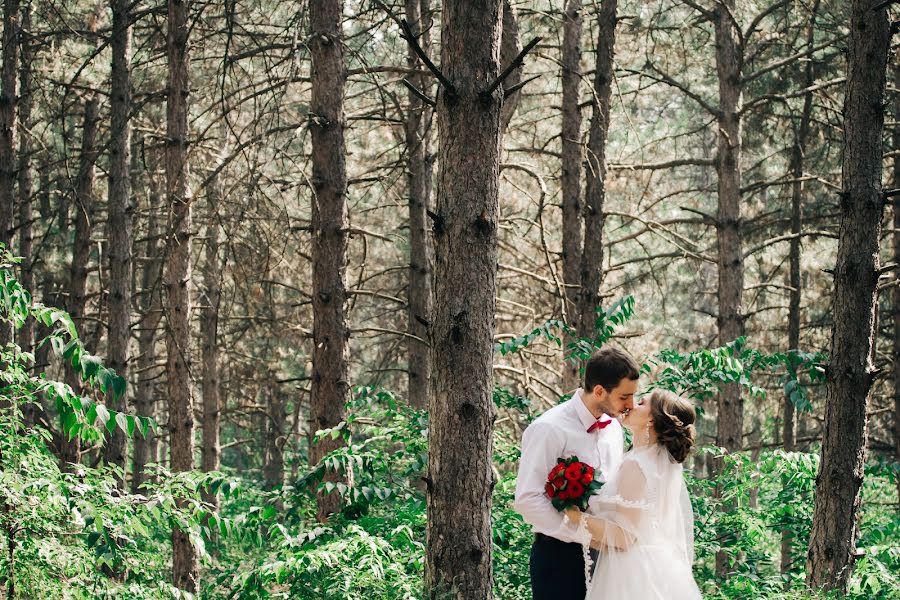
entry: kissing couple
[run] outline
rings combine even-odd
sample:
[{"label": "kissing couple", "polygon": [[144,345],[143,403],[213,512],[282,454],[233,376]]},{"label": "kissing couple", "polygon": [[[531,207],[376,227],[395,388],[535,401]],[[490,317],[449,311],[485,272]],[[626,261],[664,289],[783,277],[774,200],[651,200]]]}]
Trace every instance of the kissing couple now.
[{"label": "kissing couple", "polygon": [[[637,400],[639,367],[628,353],[610,346],[599,351],[586,362],[583,386],[567,401],[548,410],[529,425],[523,436],[514,507],[535,530],[530,560],[533,600],[695,600],[702,597],[692,575],[694,517],[681,466],[693,444],[696,414],[691,402],[660,388]],[[604,484],[586,503],[586,511],[570,506],[561,511],[555,508],[550,493],[555,493],[547,475],[564,460],[573,457],[592,468],[593,477]],[[623,425],[631,431],[633,447],[625,454]]]}]

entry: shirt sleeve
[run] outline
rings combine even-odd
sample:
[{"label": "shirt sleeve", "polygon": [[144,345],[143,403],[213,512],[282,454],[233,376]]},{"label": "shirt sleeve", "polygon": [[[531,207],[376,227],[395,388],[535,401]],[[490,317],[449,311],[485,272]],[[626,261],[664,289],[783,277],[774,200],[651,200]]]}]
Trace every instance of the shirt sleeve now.
[{"label": "shirt sleeve", "polygon": [[555,466],[565,447],[564,440],[561,433],[549,423],[537,421],[531,424],[523,434],[522,448],[514,501],[514,509],[523,516],[524,520],[540,532],[565,542],[575,542],[577,534],[577,526],[564,518],[564,515],[555,509],[545,491],[545,486],[549,472]]}]

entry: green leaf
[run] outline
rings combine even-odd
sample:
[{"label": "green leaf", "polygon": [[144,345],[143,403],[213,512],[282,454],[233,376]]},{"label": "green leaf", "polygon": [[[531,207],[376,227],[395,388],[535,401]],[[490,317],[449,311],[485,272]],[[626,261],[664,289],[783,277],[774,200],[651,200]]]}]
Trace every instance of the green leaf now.
[{"label": "green leaf", "polygon": [[111,418],[106,422],[106,428],[111,435],[115,430],[117,426],[121,426],[118,418],[123,414],[116,411],[110,411]]},{"label": "green leaf", "polygon": [[137,418],[140,425],[141,434],[143,438],[147,438],[148,431],[153,425],[152,419],[142,416],[138,416]]},{"label": "green leaf", "polygon": [[92,403],[88,409],[85,415],[86,421],[90,424],[94,424],[98,416],[97,405],[96,403]]},{"label": "green leaf", "polygon": [[110,419],[110,413],[108,409],[102,404],[98,403],[94,405],[96,408],[96,413],[99,423],[95,423],[98,427],[102,427],[106,426]]},{"label": "green leaf", "polygon": [[121,412],[116,414],[115,420],[118,426],[123,432],[130,436],[133,429],[133,423],[131,426],[131,432],[129,429],[128,416]]},{"label": "green leaf", "polygon": [[125,395],[127,384],[126,379],[118,375],[115,375],[112,379],[112,385],[114,394],[117,400],[122,399]]},{"label": "green leaf", "polygon": [[62,427],[64,432],[70,440],[76,437],[79,429],[78,426],[78,419],[76,413],[70,411],[65,414],[62,421]]},{"label": "green leaf", "polygon": [[81,363],[82,379],[88,381],[93,379],[100,370],[102,366],[99,357],[87,354],[84,354],[81,359]]}]

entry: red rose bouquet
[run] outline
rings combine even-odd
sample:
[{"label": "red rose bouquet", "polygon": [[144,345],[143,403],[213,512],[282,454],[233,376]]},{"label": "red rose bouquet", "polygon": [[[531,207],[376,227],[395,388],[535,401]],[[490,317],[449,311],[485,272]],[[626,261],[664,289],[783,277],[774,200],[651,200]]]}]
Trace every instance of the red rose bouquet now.
[{"label": "red rose bouquet", "polygon": [[553,506],[560,512],[570,507],[575,507],[586,511],[589,498],[593,495],[602,487],[602,483],[594,479],[595,469],[589,465],[578,460],[577,455],[566,458],[558,458],[557,463],[550,472],[545,487],[545,491],[550,498]]}]

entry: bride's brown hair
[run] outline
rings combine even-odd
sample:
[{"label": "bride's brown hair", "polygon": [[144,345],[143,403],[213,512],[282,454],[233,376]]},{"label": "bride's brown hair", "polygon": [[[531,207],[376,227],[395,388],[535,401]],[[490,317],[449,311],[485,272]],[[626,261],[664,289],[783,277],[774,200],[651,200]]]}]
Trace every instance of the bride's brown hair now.
[{"label": "bride's brown hair", "polygon": [[667,390],[658,389],[653,391],[650,397],[650,406],[652,423],[657,436],[657,442],[667,448],[674,459],[680,463],[685,460],[694,443],[696,413],[692,404],[687,400]]}]

